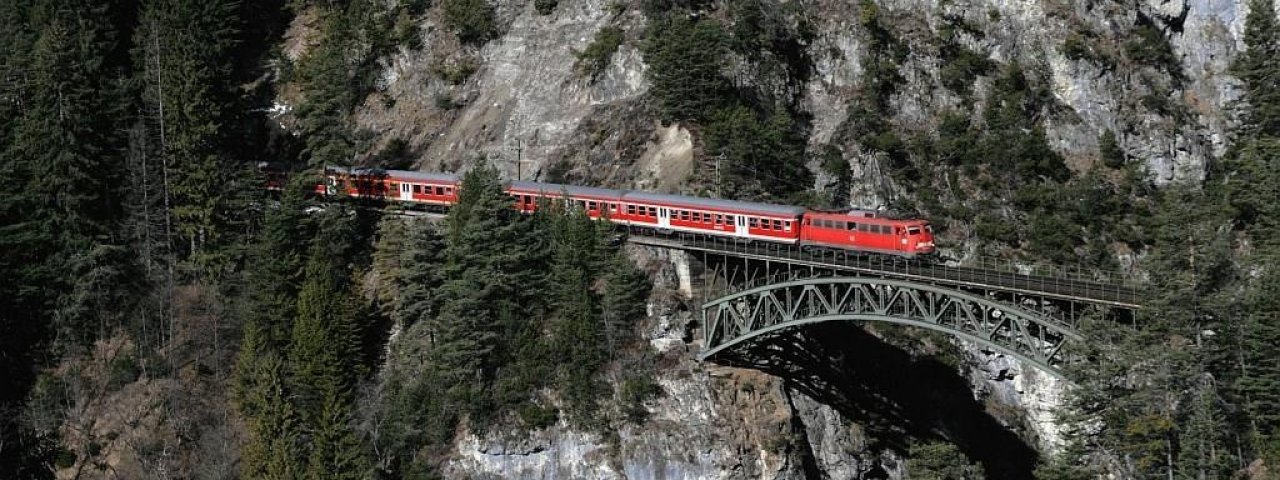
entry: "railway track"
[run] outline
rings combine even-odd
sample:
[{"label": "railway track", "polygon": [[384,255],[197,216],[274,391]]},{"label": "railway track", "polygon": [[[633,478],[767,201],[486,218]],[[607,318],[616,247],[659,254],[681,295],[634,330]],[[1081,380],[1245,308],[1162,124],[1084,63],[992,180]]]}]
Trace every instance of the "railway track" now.
[{"label": "railway track", "polygon": [[953,286],[993,290],[1129,309],[1140,309],[1142,303],[1140,290],[1132,286],[1101,281],[1065,271],[1058,275],[1025,273],[1003,269],[966,266],[951,266],[877,255],[864,255],[853,252],[830,250],[807,250],[797,246],[762,242],[746,243],[688,235],[655,236],[633,233],[628,240],[636,244],[728,255],[756,260],[784,262],[795,265],[872,275],[889,278]]}]

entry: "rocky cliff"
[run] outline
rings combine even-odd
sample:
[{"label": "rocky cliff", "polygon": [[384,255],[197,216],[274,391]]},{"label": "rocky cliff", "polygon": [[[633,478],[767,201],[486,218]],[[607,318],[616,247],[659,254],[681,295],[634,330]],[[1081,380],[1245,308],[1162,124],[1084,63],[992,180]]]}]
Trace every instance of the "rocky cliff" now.
[{"label": "rocky cliff", "polygon": [[[462,434],[445,472],[452,478],[906,478],[904,455],[912,439],[941,436],[958,444],[993,475],[1026,476],[1034,465],[1036,450],[1049,453],[1062,444],[1061,427],[1052,414],[1062,400],[1063,384],[1011,360],[950,339],[930,337],[888,342],[850,326],[829,326],[806,337],[819,348],[849,356],[824,366],[851,383],[828,391],[789,378],[695,362],[696,298],[688,259],[671,252],[635,251],[659,282],[643,331],[659,356],[661,395],[645,405],[651,416],[642,424],[615,425],[613,432],[579,431],[563,423],[544,430],[492,437]],[[357,126],[373,133],[375,150],[397,138],[406,141],[421,170],[460,169],[484,154],[511,179],[571,179],[579,183],[678,191],[706,159],[697,127],[662,123],[653,109],[640,42],[648,21],[637,1],[562,0],[547,14],[539,13],[531,0],[494,1],[499,36],[481,45],[460,43],[434,8],[418,20],[422,48],[404,48],[384,59],[376,89],[356,112]],[[942,48],[954,43],[997,65],[1020,63],[1045,75],[1054,107],[1043,125],[1051,147],[1078,173],[1099,161],[1099,137],[1113,131],[1126,158],[1142,164],[1157,183],[1200,179],[1224,151],[1235,87],[1228,68],[1240,45],[1246,9],[1240,0],[1032,1],[878,0],[883,21],[909,52],[898,68],[904,80],[891,100],[892,124],[906,130],[931,131],[944,113],[959,110],[977,116],[993,76],[979,73],[959,91],[944,86],[951,61]],[[873,207],[884,203],[886,193],[911,195],[888,179],[877,156],[842,132],[863,77],[867,49],[858,2],[843,0],[766,1],[807,28],[802,51],[813,69],[798,87],[811,152],[831,145],[853,169],[850,204]],[[601,74],[587,78],[575,68],[578,56],[602,27],[619,27],[624,39]],[[768,79],[754,78],[737,64],[734,81],[767,89]],[[305,38],[310,25],[305,15],[296,19],[292,39]],[[307,52],[305,40],[288,52],[295,60]],[[939,351],[953,353],[954,363],[929,359]],[[931,412],[932,401],[948,401],[948,407]]]}]

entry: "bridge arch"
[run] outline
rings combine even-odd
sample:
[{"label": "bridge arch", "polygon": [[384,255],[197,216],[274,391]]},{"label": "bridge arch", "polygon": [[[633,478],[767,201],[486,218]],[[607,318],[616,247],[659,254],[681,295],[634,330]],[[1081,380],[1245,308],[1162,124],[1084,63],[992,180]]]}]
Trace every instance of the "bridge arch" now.
[{"label": "bridge arch", "polygon": [[1071,326],[1048,315],[960,290],[890,279],[862,277],[804,279],[773,284],[734,293],[709,301],[702,306],[703,324],[703,348],[698,357],[704,361],[744,343],[780,330],[829,321],[874,321],[921,327],[957,336],[1015,357],[1054,376],[1063,378],[1057,367],[1065,361],[1063,348],[1067,343],[1084,341],[1084,337]]}]

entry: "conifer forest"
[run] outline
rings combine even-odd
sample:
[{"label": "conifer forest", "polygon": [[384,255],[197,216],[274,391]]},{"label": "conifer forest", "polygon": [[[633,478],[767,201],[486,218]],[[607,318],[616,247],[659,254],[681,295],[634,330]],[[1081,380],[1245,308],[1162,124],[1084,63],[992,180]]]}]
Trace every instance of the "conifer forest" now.
[{"label": "conifer forest", "polygon": [[[5,0],[0,1],[0,425],[0,479],[739,479],[1280,479],[1280,19],[1272,0]],[[1058,268],[1135,285],[1144,298],[1134,317],[1085,314],[1079,328],[1088,337],[1057,379],[977,343],[936,330],[876,322],[823,322],[784,331],[761,349],[809,348],[767,368],[701,361],[704,295],[718,266],[691,252],[629,242],[629,233],[569,202],[544,201],[534,214],[518,211],[506,189],[513,179],[799,206],[826,212],[876,208],[930,221],[939,255],[910,261],[963,266],[998,261],[1036,271]],[[460,177],[457,201],[444,212],[422,212],[394,200],[317,194],[333,166],[454,173]]]}]

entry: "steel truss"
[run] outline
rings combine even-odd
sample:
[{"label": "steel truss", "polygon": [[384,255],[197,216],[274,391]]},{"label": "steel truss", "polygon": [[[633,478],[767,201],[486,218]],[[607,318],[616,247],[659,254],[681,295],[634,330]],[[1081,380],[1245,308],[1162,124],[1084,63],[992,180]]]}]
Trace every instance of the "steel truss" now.
[{"label": "steel truss", "polygon": [[703,350],[698,357],[703,360],[710,359],[740,344],[790,328],[827,321],[876,321],[927,328],[957,336],[1005,353],[1061,378],[1058,367],[1068,359],[1064,347],[1071,343],[1083,341],[1084,337],[1066,322],[1045,314],[990,299],[968,292],[929,285],[882,278],[830,277],[790,280],[743,290],[709,301],[702,306]]}]

